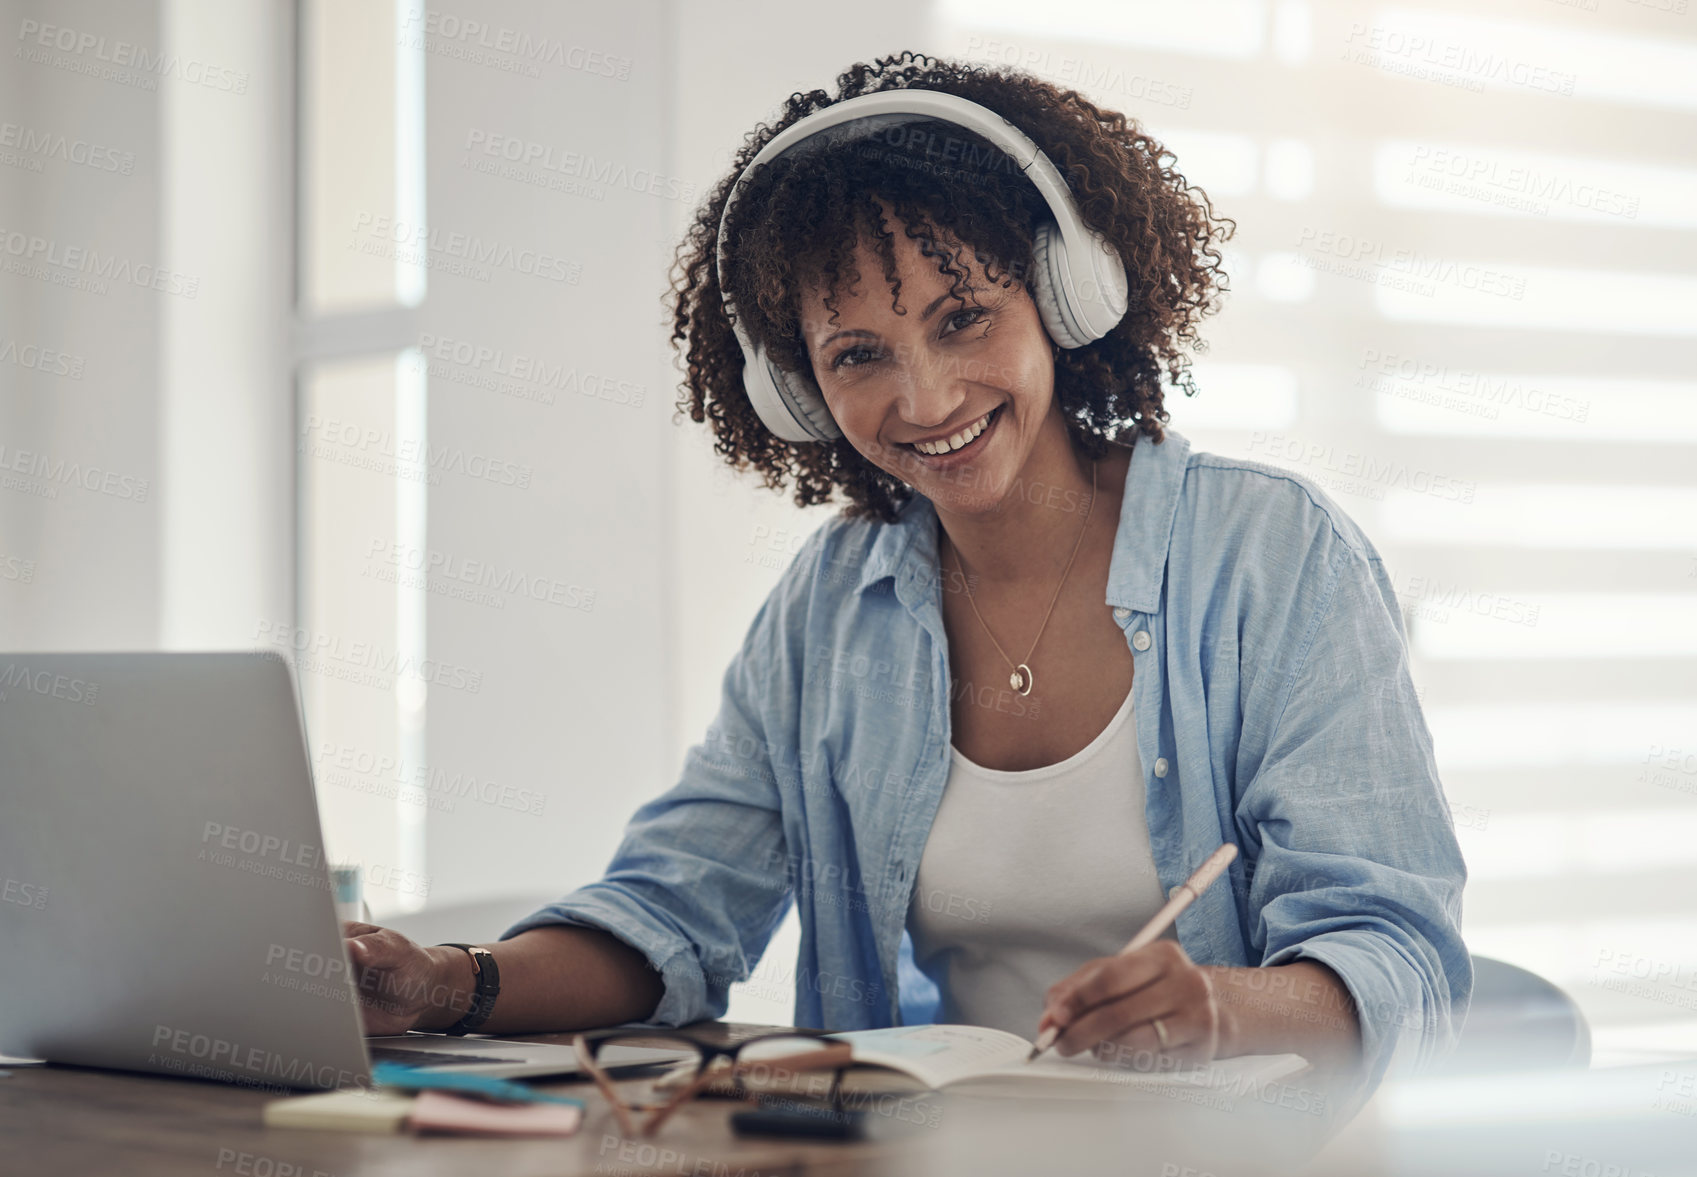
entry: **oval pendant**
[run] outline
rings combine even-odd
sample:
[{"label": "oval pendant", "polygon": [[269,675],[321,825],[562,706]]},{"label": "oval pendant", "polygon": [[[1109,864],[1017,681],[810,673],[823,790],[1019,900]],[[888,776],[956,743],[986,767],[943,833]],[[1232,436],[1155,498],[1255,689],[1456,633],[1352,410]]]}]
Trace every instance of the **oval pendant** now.
[{"label": "oval pendant", "polygon": [[1033,676],[1029,667],[1025,664],[1021,664],[1010,674],[1010,687],[1023,696],[1029,696],[1033,683]]}]

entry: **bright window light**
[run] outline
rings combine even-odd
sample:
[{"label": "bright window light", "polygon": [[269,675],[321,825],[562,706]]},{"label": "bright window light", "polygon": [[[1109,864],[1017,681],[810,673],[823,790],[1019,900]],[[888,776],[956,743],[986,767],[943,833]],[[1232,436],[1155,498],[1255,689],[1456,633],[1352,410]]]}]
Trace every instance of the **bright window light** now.
[{"label": "bright window light", "polygon": [[1472,143],[1393,140],[1379,144],[1373,154],[1374,192],[1380,201],[1394,208],[1423,209],[1501,217],[1536,218],[1610,226],[1697,228],[1697,168],[1658,167],[1634,161],[1542,153],[1508,146]]},{"label": "bright window light", "polygon": [[1441,771],[1550,765],[1650,765],[1660,750],[1675,748],[1697,749],[1697,696],[1682,699],[1553,701],[1518,703],[1435,705],[1424,708]]},{"label": "bright window light", "polygon": [[1622,812],[1493,813],[1485,829],[1458,829],[1471,880],[1520,879],[1575,873],[1612,874],[1697,864],[1697,805],[1680,808],[1633,809]]},{"label": "bright window light", "polygon": [[1413,375],[1368,375],[1366,386],[1375,393],[1378,422],[1396,434],[1667,442],[1697,442],[1697,382],[1640,380],[1601,376],[1559,376],[1544,374],[1488,373],[1437,364],[1407,368]]},{"label": "bright window light", "polygon": [[1271,301],[1284,302],[1302,302],[1313,298],[1317,283],[1315,270],[1303,264],[1299,255],[1289,252],[1269,252],[1260,259],[1255,274],[1257,292]]},{"label": "bright window light", "polygon": [[1462,504],[1400,489],[1391,489],[1382,505],[1381,524],[1387,539],[1439,546],[1622,550],[1697,551],[1697,487],[1595,486],[1496,483],[1477,485],[1473,503]]},{"label": "bright window light", "polygon": [[1160,133],[1160,140],[1175,156],[1175,167],[1188,181],[1201,187],[1211,197],[1248,194],[1255,191],[1257,183],[1258,148],[1251,136],[1206,131],[1170,130]]},{"label": "bright window light", "polygon": [[1628,593],[1616,594],[1556,593],[1530,588],[1487,592],[1431,578],[1411,578],[1395,583],[1405,610],[1414,616],[1415,651],[1433,659],[1587,659],[1697,657],[1697,593],[1677,594]]},{"label": "bright window light", "polygon": [[1314,183],[1314,162],[1312,149],[1307,142],[1299,139],[1282,138],[1270,141],[1266,148],[1265,177],[1266,189],[1269,195],[1282,200],[1304,200],[1312,194]]},{"label": "bright window light", "polygon": [[1261,53],[1266,40],[1267,6],[1265,0],[1190,0],[1182,5],[1163,0],[1073,0],[1037,5],[1011,0],[943,0],[937,12],[943,21],[970,28],[992,29],[1028,37],[1129,45],[1202,57],[1251,58]]},{"label": "bright window light", "polygon": [[1194,428],[1234,429],[1265,429],[1286,427],[1296,419],[1298,408],[1298,382],[1295,372],[1282,366],[1196,360],[1191,364],[1198,392],[1195,398],[1169,392],[1165,402],[1175,425],[1182,431]]},{"label": "bright window light", "polygon": [[1392,76],[1449,78],[1451,86],[1542,95],[1552,102],[1594,100],[1689,110],[1697,109],[1697,42],[1683,38],[1631,37],[1584,28],[1487,18],[1464,13],[1393,6],[1380,9],[1372,20],[1351,23],[1347,49],[1372,55],[1371,64]]},{"label": "bright window light", "polygon": [[1697,336],[1697,277],[1685,275],[1528,267],[1518,263],[1483,259],[1452,259],[1412,255],[1384,267],[1411,279],[1407,283],[1375,285],[1375,303],[1380,313],[1393,320],[1561,331],[1605,332],[1614,334],[1686,337]]},{"label": "bright window light", "polygon": [[1306,64],[1312,55],[1313,39],[1313,17],[1311,4],[1306,0],[1279,0],[1274,9],[1272,25],[1272,37],[1274,56],[1281,64],[1297,65]]},{"label": "bright window light", "polygon": [[1697,962],[1697,918],[1660,914],[1634,918],[1624,913],[1607,921],[1555,919],[1498,924],[1482,924],[1469,929],[1467,938],[1474,951],[1504,959],[1536,959],[1547,962],[1545,975],[1559,983],[1577,983],[1597,976],[1600,966],[1605,973],[1619,966],[1623,974],[1645,970],[1631,953],[1631,945],[1659,944],[1667,946],[1666,958]]}]

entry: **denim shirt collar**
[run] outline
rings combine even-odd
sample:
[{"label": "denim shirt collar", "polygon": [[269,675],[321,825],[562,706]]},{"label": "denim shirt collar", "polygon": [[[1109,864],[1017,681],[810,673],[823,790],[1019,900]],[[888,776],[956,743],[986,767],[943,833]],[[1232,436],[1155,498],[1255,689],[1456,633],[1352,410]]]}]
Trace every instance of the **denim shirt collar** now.
[{"label": "denim shirt collar", "polygon": [[[1128,468],[1104,603],[1145,613],[1156,612],[1191,443],[1179,433],[1168,428],[1163,443],[1153,444],[1143,437],[1137,438]],[[934,578],[938,563],[938,532],[934,505],[925,495],[914,494],[901,506],[895,523],[880,528],[861,568],[856,587],[861,592],[885,579],[895,579],[898,588],[922,577]]]}]

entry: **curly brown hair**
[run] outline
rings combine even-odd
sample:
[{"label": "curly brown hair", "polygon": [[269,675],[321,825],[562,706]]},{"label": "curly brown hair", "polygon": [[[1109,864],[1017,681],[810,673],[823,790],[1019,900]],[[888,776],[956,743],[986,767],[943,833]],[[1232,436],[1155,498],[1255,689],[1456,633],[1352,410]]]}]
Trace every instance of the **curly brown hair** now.
[{"label": "curly brown hair", "polygon": [[[837,487],[849,498],[842,514],[890,522],[914,489],[863,457],[844,436],[827,443],[782,441],[764,427],[742,387],[743,356],[721,301],[716,255],[719,225],[729,192],[750,161],[773,136],[803,117],[858,95],[905,87],[943,91],[980,103],[1014,123],[1051,159],[1071,189],[1085,222],[1115,246],[1127,266],[1130,310],[1108,335],[1090,345],[1056,353],[1055,393],[1075,446],[1093,460],[1127,432],[1161,442],[1164,433],[1163,376],[1190,396],[1195,390],[1184,349],[1205,350],[1196,328],[1228,289],[1218,247],[1236,228],[1229,219],[1217,218],[1207,196],[1172,167],[1175,157],[1123,113],[1103,110],[1078,93],[1010,68],[988,68],[906,52],[855,65],[839,76],[835,98],[820,90],[791,94],[778,121],[751,131],[732,168],[698,210],[673,262],[667,306],[673,316],[672,344],[688,341],[678,410],[697,423],[711,418],[716,450],[737,470],[755,467],[767,488],[782,489],[793,478],[798,507],[830,502]],[[918,118],[872,140],[788,152],[752,174],[728,221],[727,285],[744,328],[783,370],[812,374],[799,323],[800,293],[815,282],[833,292],[860,279],[852,257],[863,239],[876,247],[892,290],[892,309],[902,312],[891,234],[883,227],[877,201],[885,202],[960,293],[965,277],[938,242],[957,241],[972,249],[989,278],[1005,286],[1031,271],[1033,235],[1048,205],[1015,164],[988,142],[955,125]],[[937,162],[939,134],[954,143]]]}]

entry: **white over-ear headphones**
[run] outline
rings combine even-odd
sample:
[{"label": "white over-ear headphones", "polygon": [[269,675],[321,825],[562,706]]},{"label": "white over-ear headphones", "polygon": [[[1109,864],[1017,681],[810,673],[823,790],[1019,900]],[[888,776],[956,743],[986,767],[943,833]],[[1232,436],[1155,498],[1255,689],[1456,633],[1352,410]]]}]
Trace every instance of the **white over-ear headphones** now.
[{"label": "white over-ear headphones", "polygon": [[744,355],[744,387],[763,424],[780,439],[793,442],[830,441],[842,435],[810,373],[782,371],[750,338],[737,317],[725,286],[728,215],[756,165],[768,162],[806,140],[838,142],[871,134],[889,125],[923,117],[949,122],[978,134],[1009,155],[1046,201],[1055,219],[1042,223],[1035,233],[1030,291],[1049,336],[1062,348],[1078,348],[1104,337],[1123,317],[1128,307],[1128,282],[1124,264],[1112,245],[1085,224],[1070,190],[1049,158],[1014,124],[980,104],[952,94],[926,89],[895,89],[854,97],[801,119],[770,140],[742,172],[728,196],[718,229],[717,272],[724,306]]}]

